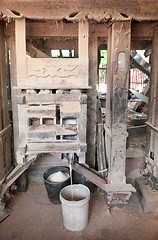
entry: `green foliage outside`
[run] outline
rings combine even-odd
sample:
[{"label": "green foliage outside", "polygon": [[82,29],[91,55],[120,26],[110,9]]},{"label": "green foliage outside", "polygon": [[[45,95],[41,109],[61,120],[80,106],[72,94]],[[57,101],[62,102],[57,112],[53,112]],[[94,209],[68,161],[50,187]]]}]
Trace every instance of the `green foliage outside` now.
[{"label": "green foliage outside", "polygon": [[105,67],[103,66],[107,65],[107,50],[100,50],[101,57],[100,66],[101,67]]}]

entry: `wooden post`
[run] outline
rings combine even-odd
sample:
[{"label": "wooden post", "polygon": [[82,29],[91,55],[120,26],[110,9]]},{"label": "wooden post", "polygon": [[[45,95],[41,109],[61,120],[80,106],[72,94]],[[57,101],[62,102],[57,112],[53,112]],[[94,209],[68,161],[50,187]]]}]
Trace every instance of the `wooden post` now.
[{"label": "wooden post", "polygon": [[97,92],[96,88],[97,84],[97,76],[98,56],[98,39],[97,35],[90,34],[89,45],[89,85],[93,88],[87,91],[87,108],[88,106],[87,113],[87,162],[89,166],[94,168],[95,167],[95,163],[96,143],[96,112],[97,96]]},{"label": "wooden post", "polygon": [[[18,118],[18,114],[17,102],[16,97],[17,99],[17,94],[19,90],[14,89],[17,85],[16,65],[16,55],[15,38],[15,34],[12,33],[10,36],[9,40],[10,58],[10,69],[11,85],[11,89],[12,105],[12,109],[13,123],[14,129],[13,127],[14,137],[14,156],[16,156],[16,153],[18,149],[19,143],[18,137],[19,133]],[[14,23],[13,28],[15,31],[15,25]]]},{"label": "wooden post", "polygon": [[114,22],[109,28],[108,54],[108,64],[107,71],[108,69],[107,97],[107,101],[106,124],[105,128],[106,132],[106,142],[107,158],[109,167],[108,178],[108,182],[117,184],[122,183],[126,183],[125,171],[126,153],[126,148],[127,128],[126,124],[127,114],[128,88],[130,49],[131,26],[131,22]]},{"label": "wooden post", "polygon": [[[158,127],[158,26],[155,26],[153,29],[153,35],[152,52],[152,56],[151,67],[152,65],[151,72],[150,93],[149,110],[148,118],[148,122],[155,127]],[[149,160],[150,158],[150,153],[153,153],[154,157],[154,161],[152,160],[149,165],[152,165],[152,173],[155,178],[158,178],[158,135],[155,131],[148,129],[149,133],[148,140],[149,148],[147,148],[148,152]]]},{"label": "wooden post", "polygon": [[[16,78],[18,80],[13,83],[18,86],[22,86],[24,80],[27,76],[26,54],[26,22],[25,18],[21,18],[23,19],[15,19],[15,47],[16,65]],[[19,154],[19,147],[23,146],[23,142],[25,142],[25,140],[24,140],[26,137],[24,133],[26,128],[25,124],[23,124],[22,125],[23,121],[25,122],[25,117],[19,116],[18,114],[18,118],[15,118],[16,123],[18,127],[18,131],[16,131],[16,135],[17,139],[14,139],[18,141],[18,145],[16,145],[16,154],[17,162],[19,163],[23,163],[23,157],[18,157],[22,155]],[[15,110],[16,109],[19,113],[20,105],[19,107],[15,106],[14,112]],[[15,104],[17,104],[16,100],[16,96],[14,94],[15,99],[14,97]],[[21,117],[22,119],[22,123],[21,122]],[[17,93],[16,89],[15,92],[16,93]]]},{"label": "wooden post", "polygon": [[16,55],[16,63],[17,75],[18,81],[19,83],[19,79],[22,78],[26,77],[27,73],[26,62],[26,25],[25,18],[21,19],[15,19],[15,37]]},{"label": "wooden post", "polygon": [[5,26],[0,20],[0,157],[0,181],[5,177],[6,177],[10,170],[11,166],[11,158],[10,139],[10,127],[9,122],[10,124],[9,118],[8,105],[8,101],[7,82],[7,74],[6,67],[5,48],[5,41],[4,30]]},{"label": "wooden post", "polygon": [[79,74],[85,78],[85,82],[89,83],[88,82],[88,80],[89,74],[88,76],[89,60],[88,50],[89,38],[89,26],[88,21],[81,21],[79,22],[78,35],[78,52],[80,64],[79,67]]},{"label": "wooden post", "polygon": [[1,90],[1,97],[2,97],[1,101],[0,101],[2,105],[2,110],[1,108],[2,114],[2,122],[3,128],[7,126],[9,123],[8,103],[7,83],[7,76],[6,67],[5,50],[5,45],[4,30],[4,26],[0,21],[0,40],[1,44],[0,53],[0,76],[1,84],[0,82]]},{"label": "wooden post", "polygon": [[79,33],[78,46],[79,58],[82,63],[86,65],[88,64],[88,51],[89,35],[89,25],[87,21],[80,21],[79,24]]}]

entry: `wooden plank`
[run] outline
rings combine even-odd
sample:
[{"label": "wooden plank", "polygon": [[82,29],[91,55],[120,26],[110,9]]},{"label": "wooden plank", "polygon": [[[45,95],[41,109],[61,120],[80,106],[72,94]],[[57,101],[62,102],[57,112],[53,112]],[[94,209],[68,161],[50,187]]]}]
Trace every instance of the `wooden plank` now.
[{"label": "wooden plank", "polygon": [[56,152],[66,153],[71,152],[79,152],[80,150],[79,146],[80,146],[78,142],[76,143],[75,143],[71,141],[66,141],[66,140],[62,142],[61,141],[46,143],[29,143],[27,144],[27,148],[26,155],[33,153],[39,153]]},{"label": "wooden plank", "polygon": [[25,77],[27,76],[26,59],[26,27],[25,18],[21,19],[16,19],[15,22],[15,34],[16,52],[16,63],[17,77]]},{"label": "wooden plank", "polygon": [[55,118],[56,116],[56,106],[54,105],[50,105],[48,106],[32,106],[28,107],[28,106],[24,108],[24,112],[27,114],[27,118],[34,118],[32,117],[37,118]]},{"label": "wooden plank", "polygon": [[26,104],[62,104],[64,102],[82,102],[86,100],[87,96],[85,94],[77,93],[72,93],[70,94],[37,94],[27,95],[26,93],[25,98]]},{"label": "wooden plank", "polygon": [[70,113],[68,112],[76,113],[80,113],[81,111],[81,106],[79,102],[74,102],[76,103],[71,102],[69,103],[62,103],[60,106],[60,112],[63,113],[68,113],[66,112]]},{"label": "wooden plank", "polygon": [[107,174],[107,170],[105,158],[105,152],[104,141],[103,128],[103,124],[101,108],[101,103],[102,102],[98,101],[97,112],[97,162],[99,175],[103,178],[105,178]]},{"label": "wooden plank", "polygon": [[[86,139],[87,121],[87,104],[81,104],[81,110],[78,121],[77,124],[78,122],[78,138],[80,142],[80,144],[86,144],[86,146],[87,148]],[[87,151],[81,151],[79,155],[79,163],[85,163],[86,161],[86,156],[85,152]]]},{"label": "wooden plank", "polygon": [[[18,148],[20,147],[24,147],[26,146],[27,138],[27,124],[28,126],[26,114],[24,110],[24,107],[25,109],[26,105],[18,105],[18,115],[19,127],[18,125],[19,129],[19,144]],[[19,162],[18,162],[19,164],[21,163]]]},{"label": "wooden plank", "polygon": [[58,135],[76,135],[77,133],[76,125],[75,127],[74,127],[70,125],[69,127],[69,125],[65,126],[55,125],[42,125],[36,126],[38,125],[33,125],[28,127],[28,134],[31,133],[31,134],[34,133],[44,133],[55,132],[57,136]]},{"label": "wooden plank", "polygon": [[41,142],[53,142],[51,141],[56,140],[56,136],[55,132],[28,132],[28,142],[36,142],[38,145],[39,140]]},{"label": "wooden plank", "polygon": [[79,173],[85,177],[85,178],[89,180],[97,186],[104,191],[105,191],[106,180],[98,176],[89,169],[86,168],[80,164],[74,163],[72,166],[74,171],[78,172]]},{"label": "wooden plank", "polygon": [[78,126],[78,130],[79,138],[80,143],[86,143],[86,137],[87,121],[87,104],[81,104],[81,110],[79,116],[78,123],[77,121]]},{"label": "wooden plank", "polygon": [[[49,76],[45,79],[42,77],[31,76],[28,78],[18,78],[18,88],[21,89],[63,89],[61,90],[68,89],[88,89],[88,83],[84,76],[82,78],[81,76],[76,78],[77,77],[70,76],[72,77],[68,78],[66,76],[62,78],[58,77],[57,78],[53,78]],[[41,84],[37,85],[37,83],[38,82]]]},{"label": "wooden plank", "polygon": [[63,118],[79,118],[79,117],[81,110],[81,106],[79,102],[74,102],[76,103],[62,103],[60,106],[60,116]]},{"label": "wooden plank", "polygon": [[44,90],[53,89],[57,90],[55,89],[62,90],[82,90],[91,89],[91,87],[89,86],[71,86],[71,87],[68,85],[69,86],[65,85],[53,85],[55,84],[51,85],[49,85],[45,86],[47,85],[43,86],[45,85],[40,86],[36,86],[38,85],[34,83],[33,85],[32,83],[32,85],[28,87],[29,86],[24,85],[22,86],[21,84],[21,87],[19,86],[14,87],[15,90],[27,89],[32,90],[38,89],[39,91],[39,89]]}]

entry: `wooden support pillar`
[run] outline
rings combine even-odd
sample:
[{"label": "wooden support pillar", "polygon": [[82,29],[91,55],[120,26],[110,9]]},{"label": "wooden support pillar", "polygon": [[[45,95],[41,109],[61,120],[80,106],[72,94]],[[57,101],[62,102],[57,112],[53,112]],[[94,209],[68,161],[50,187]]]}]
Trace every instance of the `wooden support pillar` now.
[{"label": "wooden support pillar", "polygon": [[[148,121],[151,125],[157,128],[158,126],[158,26],[155,26],[153,29],[153,35],[152,52],[152,56],[151,67],[152,65],[151,72],[150,93]],[[147,146],[148,163],[150,165],[149,170],[149,171],[154,177],[158,179],[158,133],[150,128],[150,130],[148,127],[148,139],[147,144],[150,146]]]},{"label": "wooden support pillar", "polygon": [[[27,76],[26,54],[26,22],[25,18],[21,18],[23,19],[16,19],[15,22],[15,47],[16,53],[15,51],[16,61],[16,76],[17,80],[16,82],[17,86],[18,86],[22,87],[24,81]],[[15,120],[19,121],[17,123],[19,132],[17,134],[18,139],[18,143],[16,151],[16,158],[18,163],[22,164],[23,162],[23,153],[21,153],[21,148],[25,149],[26,139],[27,138],[25,129],[26,127],[25,120],[25,116],[22,116],[22,114],[18,115],[18,119]],[[19,112],[21,108],[21,105],[18,105],[18,108],[16,105],[16,108],[18,111]],[[13,101],[17,101],[16,97]],[[17,104],[17,102],[14,103]],[[23,123],[24,121],[24,125]]]},{"label": "wooden support pillar", "polygon": [[[157,129],[158,127],[158,26],[156,26],[154,30],[154,52],[156,52],[156,58],[154,63],[155,69],[155,75],[154,90],[154,94],[153,99],[154,97],[153,116],[153,120],[154,120],[153,124]],[[154,147],[154,151],[155,159],[154,159],[156,163],[156,170],[155,168],[156,173],[154,173],[156,178],[158,178],[158,133],[155,132]]]},{"label": "wooden support pillar", "polygon": [[128,88],[129,71],[130,67],[129,63],[130,59],[130,48],[131,26],[131,22],[125,21],[127,22],[116,22],[112,24],[109,28],[108,49],[107,82],[107,90],[106,113],[106,122],[105,126],[106,136],[105,140],[106,142],[106,150],[108,166],[108,182],[107,199],[108,203],[124,203],[128,201],[131,195],[131,192],[136,192],[132,185],[126,183],[125,169],[126,161],[126,148],[127,128],[126,124],[127,116]]},{"label": "wooden support pillar", "polygon": [[79,57],[80,61],[84,64],[88,64],[88,50],[89,34],[89,26],[88,21],[80,21],[79,24],[79,36],[78,43],[79,51],[78,49],[79,53]]},{"label": "wooden support pillar", "polygon": [[126,148],[127,128],[126,124],[127,114],[128,88],[129,71],[130,49],[131,27],[131,22],[114,22],[109,28],[108,51],[108,64],[107,69],[108,73],[107,92],[107,100],[106,123],[105,127],[106,133],[106,148],[108,164],[109,169],[108,176],[108,183],[126,183],[125,171],[126,153]]},{"label": "wooden support pillar", "polygon": [[88,21],[81,21],[79,22],[78,35],[78,53],[80,64],[79,70],[78,70],[81,76],[83,76],[85,78],[85,82],[89,83],[88,82],[88,80],[89,74],[88,76],[89,60],[88,48],[89,46],[89,25]]},{"label": "wooden support pillar", "polygon": [[[84,78],[88,85],[88,80],[89,74],[88,76],[89,60],[89,51],[88,53],[89,45],[89,25],[88,21],[81,21],[79,22],[78,35],[78,55],[80,63],[79,72]],[[80,132],[81,132],[80,138],[81,142],[85,142],[86,130],[87,123],[80,121],[80,128],[81,126]],[[85,153],[83,152],[84,153],[80,153],[79,160],[80,163],[83,163],[85,160]],[[82,109],[83,115],[87,115],[87,105],[82,105]],[[81,137],[82,134],[83,137]]]},{"label": "wooden support pillar", "polygon": [[158,212],[158,25],[153,28],[152,54],[151,59],[151,74],[149,94],[149,103],[148,120],[147,127],[148,131],[146,145],[146,157],[145,161],[146,167],[145,169],[146,177],[141,177],[136,180],[136,188],[138,189],[138,193],[140,201],[145,212]]},{"label": "wooden support pillar", "polygon": [[17,84],[19,83],[21,78],[25,78],[27,76],[26,59],[26,23],[25,18],[21,18],[23,19],[15,19],[15,38],[16,56],[16,61],[17,79],[18,79]]},{"label": "wooden support pillar", "polygon": [[[7,84],[7,76],[6,67],[5,50],[5,44],[4,27],[5,27],[1,21],[0,24],[0,79],[1,97],[0,102],[1,106],[1,110],[0,110],[2,115],[0,123],[0,126],[3,128],[9,125],[9,120],[8,105],[8,101]],[[7,110],[6,108],[7,106]]]},{"label": "wooden support pillar", "polygon": [[[17,86],[16,68],[16,55],[15,40],[15,36],[14,31],[11,34],[9,40],[8,38],[8,43],[10,51],[10,69],[11,91],[12,109],[13,126],[14,140],[14,156],[16,156],[16,152],[18,148],[18,141],[19,143],[18,136],[19,132],[18,123],[18,116],[17,112],[18,112],[16,100],[18,90],[17,90],[13,88]],[[15,29],[15,23],[13,26],[13,30],[16,30]]]},{"label": "wooden support pillar", "polygon": [[6,58],[6,54],[5,49],[6,51],[5,42],[5,37],[4,33],[5,25],[4,23],[0,21],[0,183],[2,179],[6,177],[10,170],[11,166],[11,158],[10,139],[10,130],[11,130],[9,118],[8,105],[8,100],[7,83]]},{"label": "wooden support pillar", "polygon": [[96,143],[96,112],[97,96],[97,92],[96,88],[97,84],[97,76],[98,56],[98,39],[97,35],[90,34],[89,45],[89,85],[93,88],[87,91],[87,108],[88,106],[87,113],[87,161],[88,165],[94,168],[95,167],[95,163]]}]

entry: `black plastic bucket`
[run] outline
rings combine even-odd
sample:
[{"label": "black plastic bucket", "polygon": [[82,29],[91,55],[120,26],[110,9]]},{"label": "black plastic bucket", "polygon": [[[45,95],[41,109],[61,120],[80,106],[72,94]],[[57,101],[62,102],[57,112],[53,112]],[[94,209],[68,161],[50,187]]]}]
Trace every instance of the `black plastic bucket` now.
[{"label": "black plastic bucket", "polygon": [[53,167],[49,169],[48,169],[44,172],[43,177],[44,181],[48,196],[51,202],[56,203],[60,203],[59,195],[61,190],[65,187],[69,185],[70,183],[70,175],[69,177],[66,181],[60,182],[48,182],[47,179],[50,175],[59,171],[67,173],[69,176],[69,168],[61,166],[56,166],[58,167]]}]

